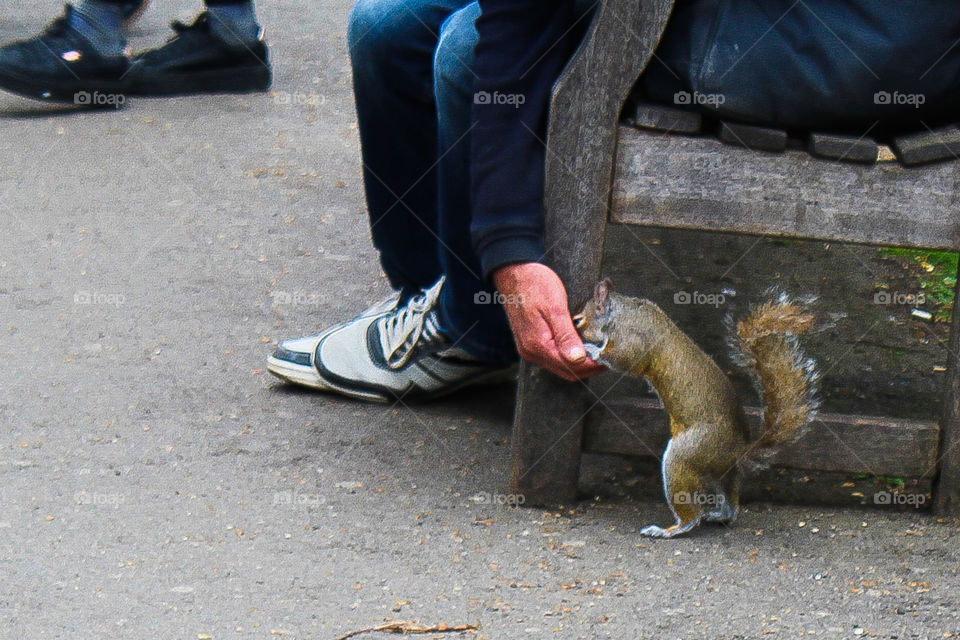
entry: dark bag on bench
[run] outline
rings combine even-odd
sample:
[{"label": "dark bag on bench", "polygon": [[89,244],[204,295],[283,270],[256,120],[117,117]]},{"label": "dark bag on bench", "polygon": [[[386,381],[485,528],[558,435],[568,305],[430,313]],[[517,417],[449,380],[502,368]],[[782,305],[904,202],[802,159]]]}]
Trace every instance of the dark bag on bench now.
[{"label": "dark bag on bench", "polygon": [[960,120],[960,1],[915,0],[679,0],[656,55],[639,82],[638,92],[647,99],[710,113],[726,119],[787,128],[860,134],[919,131]]}]

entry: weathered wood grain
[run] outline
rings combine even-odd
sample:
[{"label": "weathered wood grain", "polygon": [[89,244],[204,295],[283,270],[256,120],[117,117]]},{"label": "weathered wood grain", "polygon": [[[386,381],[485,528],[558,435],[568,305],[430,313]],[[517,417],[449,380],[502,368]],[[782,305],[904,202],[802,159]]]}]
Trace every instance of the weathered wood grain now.
[{"label": "weathered wood grain", "polygon": [[846,136],[831,134],[814,133],[809,136],[808,149],[811,154],[820,157],[848,162],[855,162],[869,164],[874,164],[878,161],[880,149],[878,143],[871,138],[865,137]]},{"label": "weathered wood grain", "polygon": [[635,108],[631,124],[638,127],[670,133],[694,134],[700,132],[703,122],[702,115],[697,112],[670,107],[658,104],[646,103],[638,103]]},{"label": "weathered wood grain", "polygon": [[722,142],[743,148],[776,152],[783,151],[787,145],[787,134],[785,130],[747,125],[736,123],[722,122],[720,127],[719,138]]},{"label": "weathered wood grain", "polygon": [[960,159],[960,130],[955,126],[895,138],[892,147],[898,158],[905,165],[910,166],[948,160],[955,160]]},{"label": "weathered wood grain", "polygon": [[611,212],[612,221],[648,225],[903,246],[949,249],[960,248],[960,216],[947,214],[957,210],[956,182],[960,176],[960,162],[910,169],[886,163],[869,166],[820,161],[799,150],[774,155],[728,146],[710,138],[694,138],[640,131],[621,126]]}]

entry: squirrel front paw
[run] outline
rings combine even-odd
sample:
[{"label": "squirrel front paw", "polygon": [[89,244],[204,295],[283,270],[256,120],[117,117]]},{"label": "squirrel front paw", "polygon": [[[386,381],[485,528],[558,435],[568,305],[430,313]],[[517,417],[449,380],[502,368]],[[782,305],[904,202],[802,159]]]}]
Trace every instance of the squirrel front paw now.
[{"label": "squirrel front paw", "polygon": [[602,358],[602,354],[603,350],[601,346],[591,343],[585,341],[584,346],[585,352],[587,353],[588,357],[596,362],[600,362]]}]

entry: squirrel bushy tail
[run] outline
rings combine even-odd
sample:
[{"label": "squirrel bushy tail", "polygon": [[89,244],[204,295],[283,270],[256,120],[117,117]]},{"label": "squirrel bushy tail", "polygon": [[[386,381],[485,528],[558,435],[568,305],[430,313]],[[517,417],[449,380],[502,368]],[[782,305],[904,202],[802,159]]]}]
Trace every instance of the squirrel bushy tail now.
[{"label": "squirrel bushy tail", "polygon": [[780,294],[774,299],[754,307],[747,316],[738,322],[732,339],[735,358],[751,370],[764,407],[763,429],[759,438],[751,443],[744,460],[750,467],[764,466],[770,457],[779,447],[794,440],[814,417],[818,406],[816,393],[818,377],[814,361],[803,356],[796,337],[814,327],[815,317],[804,311],[805,303],[792,299],[785,294]]}]

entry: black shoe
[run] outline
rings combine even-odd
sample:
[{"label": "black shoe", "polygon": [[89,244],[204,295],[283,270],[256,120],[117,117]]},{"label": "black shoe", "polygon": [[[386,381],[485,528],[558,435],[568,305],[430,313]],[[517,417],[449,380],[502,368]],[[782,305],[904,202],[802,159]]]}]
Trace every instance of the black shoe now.
[{"label": "black shoe", "polygon": [[31,39],[13,43],[0,48],[0,88],[36,99],[72,103],[85,106],[118,107],[123,105],[127,85],[124,77],[129,69],[130,61],[124,56],[105,56],[96,51],[95,47],[68,23],[74,7],[67,5],[63,16],[54,21],[42,34]]},{"label": "black shoe", "polygon": [[144,11],[149,3],[149,0],[131,0],[124,3],[122,8],[123,14],[123,24],[124,28],[129,28],[133,23],[137,21]]},{"label": "black shoe", "polygon": [[271,85],[271,72],[266,45],[262,36],[254,43],[247,45],[227,43],[212,33],[209,13],[204,11],[190,26],[176,21],[171,25],[178,34],[162,47],[144,52],[133,58],[129,74],[132,92],[141,95],[167,95],[201,93],[266,91]]}]

